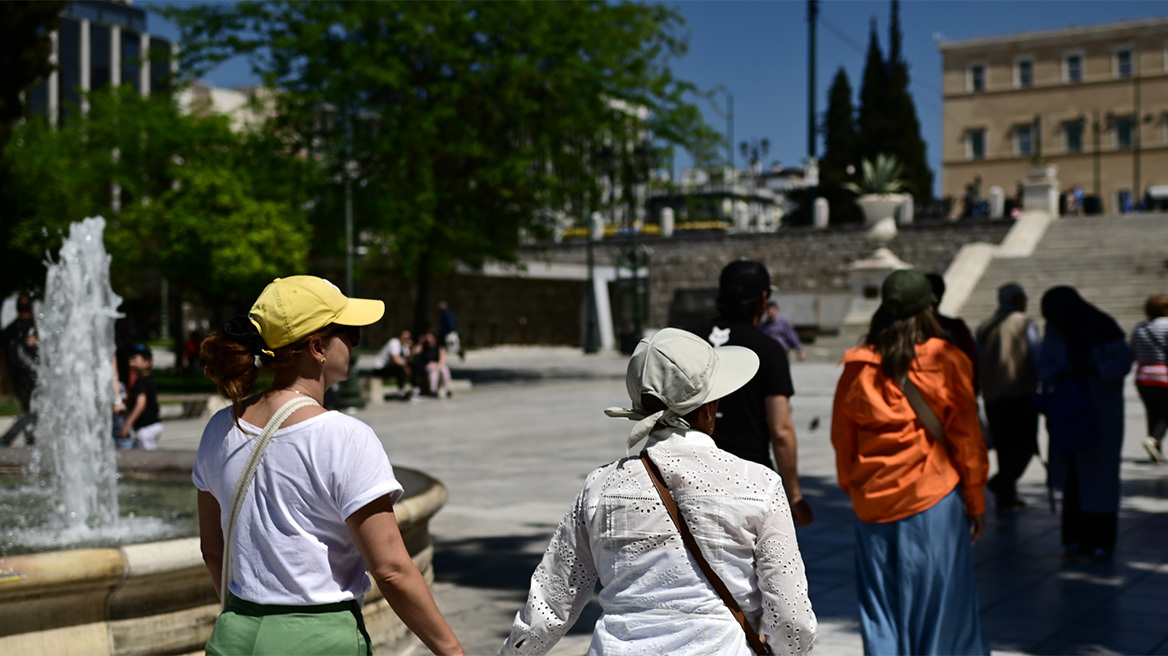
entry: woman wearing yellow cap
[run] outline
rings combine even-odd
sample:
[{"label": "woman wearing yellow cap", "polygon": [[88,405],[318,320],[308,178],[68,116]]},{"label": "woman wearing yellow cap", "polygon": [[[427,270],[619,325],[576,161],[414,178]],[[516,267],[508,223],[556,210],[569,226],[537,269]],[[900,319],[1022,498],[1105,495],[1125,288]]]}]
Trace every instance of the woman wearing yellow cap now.
[{"label": "woman wearing yellow cap", "polygon": [[[360,327],[379,321],[385,311],[382,301],[348,298],[328,281],[310,276],[292,276],[269,283],[248,313],[209,335],[200,348],[206,374],[233,406],[214,415],[204,432],[192,478],[197,487],[201,543],[204,559],[224,606],[206,648],[207,654],[370,654],[373,650],[363,624],[361,606],[368,588],[367,569],[398,616],[436,654],[463,654],[462,648],[438,609],[425,582],[405,548],[394,514],[394,503],[404,492],[375,433],[360,420],[321,408],[325,389],[348,377],[350,354],[359,339]],[[261,368],[271,371],[273,382],[263,393],[249,396]]]}]

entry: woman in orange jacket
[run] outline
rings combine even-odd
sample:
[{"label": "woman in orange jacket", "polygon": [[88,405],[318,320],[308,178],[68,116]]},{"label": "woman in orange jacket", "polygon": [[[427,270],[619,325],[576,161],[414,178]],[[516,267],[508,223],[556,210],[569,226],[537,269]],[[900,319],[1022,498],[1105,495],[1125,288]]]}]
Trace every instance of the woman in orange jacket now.
[{"label": "woman in orange jacket", "polygon": [[[972,543],[979,538],[984,527],[984,490],[988,469],[986,449],[980,428],[972,384],[972,363],[957,347],[944,340],[932,308],[935,300],[928,280],[917,270],[900,270],[890,275],[883,284],[882,304],[872,320],[866,343],[847,352],[834,401],[832,431],[840,485],[851,497],[857,518],[856,570],[864,651],[869,654],[989,654],[989,647],[981,628],[974,576]],[[909,398],[915,389],[925,407],[918,414]]]}]

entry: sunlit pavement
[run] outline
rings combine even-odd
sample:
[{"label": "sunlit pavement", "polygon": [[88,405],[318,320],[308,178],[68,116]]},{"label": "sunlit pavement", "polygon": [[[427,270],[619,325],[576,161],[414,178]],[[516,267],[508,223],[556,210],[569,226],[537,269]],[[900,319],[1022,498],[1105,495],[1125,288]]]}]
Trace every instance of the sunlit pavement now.
[{"label": "sunlit pavement", "polygon": [[[435,539],[436,599],[470,654],[494,654],[509,629],[512,617],[524,601],[530,577],[551,534],[590,470],[622,455],[629,422],[604,417],[603,408],[627,403],[623,382],[625,358],[615,354],[589,356],[564,348],[500,348],[469,353],[464,364],[454,366],[456,378],[474,379],[474,387],[447,400],[390,403],[354,413],[375,428],[394,464],[424,469],[447,484],[451,499],[430,525]],[[1021,492],[1029,507],[1011,516],[988,515],[987,535],[975,546],[982,619],[995,653],[1076,654],[1168,654],[1168,467],[1149,464],[1141,445],[1144,429],[1143,410],[1129,379],[1119,540],[1114,563],[1065,562],[1059,545],[1058,516],[1049,512],[1042,464],[1033,460],[1022,481]],[[801,484],[815,511],[816,523],[798,532],[814,606],[820,623],[817,654],[861,654],[853,573],[853,516],[849,501],[836,484],[829,434],[831,401],[839,369],[830,363],[796,363],[793,368],[797,392],[792,404],[799,437]],[[584,654],[599,608],[592,603],[553,654]],[[195,449],[203,422],[169,420],[161,442],[164,448]]]}]

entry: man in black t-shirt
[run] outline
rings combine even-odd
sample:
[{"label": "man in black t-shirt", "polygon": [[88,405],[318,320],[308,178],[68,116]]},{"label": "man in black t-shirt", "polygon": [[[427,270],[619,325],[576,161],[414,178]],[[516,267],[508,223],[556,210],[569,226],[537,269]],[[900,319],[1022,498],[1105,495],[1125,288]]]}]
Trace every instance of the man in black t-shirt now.
[{"label": "man in black t-shirt", "polygon": [[721,399],[713,436],[718,447],[742,458],[776,469],[782,478],[796,526],[805,526],[813,520],[811,508],[801,494],[798,476],[796,435],[791,416],[789,400],[794,391],[787,354],[781,345],[757,328],[758,319],[764,314],[772,289],[769,273],[761,263],[743,259],[729,263],[721,272],[717,302],[719,316],[690,327],[691,331],[705,339],[715,347],[733,345],[749,348],[759,356],[760,367],[753,379],[740,389]]}]

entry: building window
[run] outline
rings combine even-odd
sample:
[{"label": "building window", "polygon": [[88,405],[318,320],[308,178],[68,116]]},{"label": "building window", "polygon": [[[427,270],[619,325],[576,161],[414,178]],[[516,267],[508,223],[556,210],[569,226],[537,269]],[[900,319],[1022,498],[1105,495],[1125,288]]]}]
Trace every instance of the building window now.
[{"label": "building window", "polygon": [[1115,50],[1115,75],[1120,78],[1131,78],[1133,71],[1133,58],[1132,49],[1127,47]]},{"label": "building window", "polygon": [[1028,88],[1033,86],[1033,60],[1029,58],[1015,60],[1015,85],[1019,88]]},{"label": "building window", "polygon": [[1132,149],[1134,133],[1134,121],[1132,117],[1117,117],[1115,120],[1115,144],[1117,149]]},{"label": "building window", "polygon": [[969,129],[966,134],[966,158],[972,160],[978,160],[985,159],[985,140],[986,132],[984,128]]},{"label": "building window", "polygon": [[1019,156],[1030,156],[1034,154],[1034,134],[1032,125],[1027,124],[1016,126],[1014,130],[1015,142],[1015,154]]},{"label": "building window", "polygon": [[985,66],[981,64],[974,64],[969,67],[968,74],[968,90],[972,92],[981,92],[985,90]]},{"label": "building window", "polygon": [[1069,53],[1064,56],[1064,81],[1068,83],[1077,83],[1082,81],[1082,53]]},{"label": "building window", "polygon": [[1068,153],[1080,153],[1083,149],[1083,141],[1084,121],[1081,119],[1064,122],[1065,151]]}]

